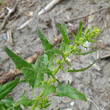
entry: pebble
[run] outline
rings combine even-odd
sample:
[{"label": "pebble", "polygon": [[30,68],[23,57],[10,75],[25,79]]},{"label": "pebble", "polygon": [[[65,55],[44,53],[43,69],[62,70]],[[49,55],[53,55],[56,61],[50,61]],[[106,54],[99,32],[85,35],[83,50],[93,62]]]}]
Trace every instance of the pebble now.
[{"label": "pebble", "polygon": [[75,106],[73,105],[76,103],[72,102],[70,104],[71,106]]},{"label": "pebble", "polygon": [[1,40],[5,40],[3,41],[7,40],[7,38],[6,34],[2,34],[4,35],[1,35]]}]

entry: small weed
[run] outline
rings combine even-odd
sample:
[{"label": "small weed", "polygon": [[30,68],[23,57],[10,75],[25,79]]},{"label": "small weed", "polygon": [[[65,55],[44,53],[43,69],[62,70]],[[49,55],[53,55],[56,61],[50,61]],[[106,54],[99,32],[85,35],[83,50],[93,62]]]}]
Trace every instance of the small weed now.
[{"label": "small weed", "polygon": [[[83,31],[83,26],[81,22],[80,23],[78,31],[76,35],[73,32],[72,34],[73,38],[73,42],[69,39],[65,24],[63,21],[62,24],[57,24],[57,26],[59,30],[62,35],[62,42],[59,44],[60,48],[58,49],[53,47],[53,46],[44,36],[38,28],[38,34],[43,46],[44,50],[44,55],[40,55],[37,60],[35,64],[31,64],[27,62],[18,56],[9,49],[6,47],[5,46],[5,50],[11,59],[12,59],[16,66],[16,68],[20,70],[24,75],[24,80],[21,82],[29,83],[33,90],[33,95],[32,93],[33,98],[32,99],[28,99],[25,94],[25,91],[22,97],[16,102],[14,102],[12,98],[7,97],[8,93],[10,93],[16,86],[19,82],[19,78],[16,79],[16,80],[9,82],[4,85],[0,85],[0,109],[3,110],[21,110],[23,109],[19,106],[22,105],[25,107],[26,110],[29,106],[31,106],[31,110],[41,110],[48,107],[49,106],[51,102],[49,99],[48,95],[54,93],[55,96],[63,97],[65,96],[71,99],[76,100],[76,99],[86,101],[86,98],[84,94],[71,87],[69,82],[69,80],[67,84],[63,85],[61,84],[60,80],[56,79],[55,76],[60,69],[64,71],[65,72],[78,72],[83,71],[91,67],[95,62],[87,67],[77,70],[72,70],[70,69],[71,65],[68,61],[67,58],[70,54],[77,55],[85,55],[90,53],[94,51],[93,50],[84,53],[81,49],[80,47],[89,48],[84,45],[86,41],[93,43],[95,42],[95,37],[99,35],[100,31],[101,30],[96,27],[86,28],[84,32]],[[35,98],[35,88],[42,88],[42,89],[41,93],[37,96]],[[68,67],[68,69],[66,70],[64,70],[63,63],[66,63]],[[45,75],[43,74],[47,74],[48,78],[48,80],[45,80]],[[63,58],[59,59],[55,56],[59,55]],[[55,69],[54,65],[57,64],[57,66]],[[57,86],[55,85],[57,82]]]}]

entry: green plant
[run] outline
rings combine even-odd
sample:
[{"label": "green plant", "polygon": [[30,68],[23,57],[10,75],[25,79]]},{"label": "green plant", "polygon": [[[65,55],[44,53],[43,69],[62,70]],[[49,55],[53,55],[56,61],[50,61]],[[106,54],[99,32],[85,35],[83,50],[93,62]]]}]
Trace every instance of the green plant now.
[{"label": "green plant", "polygon": [[1,5],[5,2],[2,1],[0,1],[0,5]]},{"label": "green plant", "polygon": [[[96,36],[98,36],[100,32],[100,29],[96,28],[97,27],[86,28],[84,32],[83,31],[83,26],[81,22],[80,23],[78,31],[76,35],[75,36],[72,32],[73,40],[71,40],[69,39],[65,24],[62,21],[62,24],[57,24],[57,26],[59,30],[62,35],[62,42],[58,45],[60,45],[60,48],[58,49],[53,47],[53,46],[44,36],[38,28],[38,31],[37,31],[43,46],[44,50],[44,55],[40,55],[37,60],[35,64],[31,64],[27,62],[18,56],[9,49],[6,47],[5,46],[5,50],[15,64],[17,69],[21,70],[21,71],[24,75],[24,80],[21,82],[29,83],[33,90],[33,95],[32,93],[33,98],[32,99],[28,99],[25,94],[25,91],[22,97],[16,102],[13,101],[12,98],[7,97],[8,93],[11,92],[14,87],[18,84],[19,80],[19,78],[18,78],[14,81],[12,81],[0,86],[0,108],[2,108],[2,110],[21,110],[23,109],[19,106],[22,105],[27,109],[30,105],[31,106],[31,110],[35,110],[37,107],[37,110],[40,110],[48,107],[49,106],[51,101],[49,99],[48,95],[52,94],[53,92],[55,95],[56,96],[62,97],[64,96],[68,97],[72,99],[77,99],[81,100],[86,101],[86,99],[85,95],[81,93],[74,88],[71,87],[69,81],[68,82],[66,85],[62,85],[60,81],[57,78],[56,80],[55,76],[60,68],[62,70],[65,72],[79,72],[87,69],[91,67],[95,62],[85,68],[77,70],[72,70],[70,69],[71,65],[68,61],[67,58],[70,54],[77,55],[85,55],[90,53],[94,51],[93,50],[88,52],[83,53],[83,49],[82,51],[80,47],[89,48],[84,46],[85,42],[95,42],[94,40]],[[37,96],[35,98],[35,88],[42,88],[42,89],[41,93]],[[68,68],[67,70],[64,69],[63,64],[66,63]],[[61,59],[59,59],[58,60],[57,55],[61,55]],[[48,80],[45,79],[45,74],[47,74],[48,78]],[[53,65],[57,65],[56,67]],[[57,84],[57,86],[54,85]],[[10,89],[5,89],[8,88]]]}]

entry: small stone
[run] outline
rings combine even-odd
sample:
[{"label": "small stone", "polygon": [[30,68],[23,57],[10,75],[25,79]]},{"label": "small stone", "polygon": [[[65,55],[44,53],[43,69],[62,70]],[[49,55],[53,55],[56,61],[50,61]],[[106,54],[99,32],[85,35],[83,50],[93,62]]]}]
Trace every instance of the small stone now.
[{"label": "small stone", "polygon": [[33,59],[30,57],[25,60],[29,63],[33,63]]},{"label": "small stone", "polygon": [[4,34],[2,35],[1,36],[1,40],[5,40],[3,41],[7,40],[7,36]]},{"label": "small stone", "polygon": [[73,105],[76,103],[72,102],[70,104],[71,106],[75,106]]}]

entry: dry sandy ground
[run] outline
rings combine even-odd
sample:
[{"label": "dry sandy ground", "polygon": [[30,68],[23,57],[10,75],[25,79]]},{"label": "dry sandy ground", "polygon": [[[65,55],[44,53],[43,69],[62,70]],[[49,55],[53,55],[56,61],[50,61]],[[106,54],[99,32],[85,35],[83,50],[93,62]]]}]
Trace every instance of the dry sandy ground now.
[{"label": "dry sandy ground", "polygon": [[[67,20],[81,16],[83,16],[100,9],[104,7],[108,7],[110,4],[109,5],[109,0],[65,0],[54,7],[52,10],[41,16],[38,16],[38,12],[52,0],[19,0],[18,9],[15,13],[16,14],[12,15],[10,19],[9,19],[5,29],[4,30],[0,30],[0,67],[3,71],[7,72],[15,67],[13,63],[6,54],[3,48],[6,45],[12,50],[19,53],[20,56],[24,59],[38,51],[42,48],[40,40],[38,37],[37,32],[36,33],[37,28],[40,28],[50,42],[53,42],[53,40],[56,35],[55,30],[54,20],[54,17],[56,22],[61,22],[64,18],[64,21]],[[84,93],[88,99],[87,103],[82,101],[76,100],[71,100],[67,98],[63,98],[55,97],[50,96],[50,97],[52,101],[52,105],[46,110],[52,110],[50,109],[56,110],[60,109],[61,110],[110,110],[110,64],[109,59],[105,60],[99,60],[96,64],[96,65],[86,71],[78,73],[70,73],[72,74],[67,73],[65,74],[61,71],[58,72],[57,78],[58,78],[64,83],[66,83],[68,79],[71,83],[72,87],[74,87],[78,90]],[[102,31],[101,35],[97,38],[97,40],[102,42],[105,46],[103,50],[102,47],[99,51],[99,55],[101,56],[105,54],[105,53],[109,53],[110,45],[110,11],[109,9],[96,13],[92,16],[81,19],[75,20],[66,24],[68,26],[76,27],[80,20],[86,20],[87,23],[91,21],[93,22],[89,24],[89,26],[91,25],[98,26]],[[93,60],[97,58],[97,52],[95,52],[90,55],[84,56],[74,57],[70,57],[71,59],[72,68],[81,68],[86,66],[90,64]],[[14,89],[13,94],[15,100],[23,94],[24,90],[26,90],[27,95],[30,99],[31,97],[31,89],[28,85],[21,83]],[[11,29],[13,34],[14,45],[12,46],[7,42],[6,33],[8,29]],[[0,13],[1,15],[4,11],[6,6],[11,7],[13,7],[14,3],[15,0],[9,0],[8,3],[4,4],[4,6],[0,6]],[[30,23],[24,28],[20,30],[18,30],[19,27],[29,19],[31,19]],[[30,7],[30,3],[31,5],[33,1],[34,2],[36,3],[34,5]],[[20,13],[22,13],[17,19],[16,16]],[[1,19],[0,22],[0,27],[3,21]],[[20,77],[23,78],[23,76]]]}]

